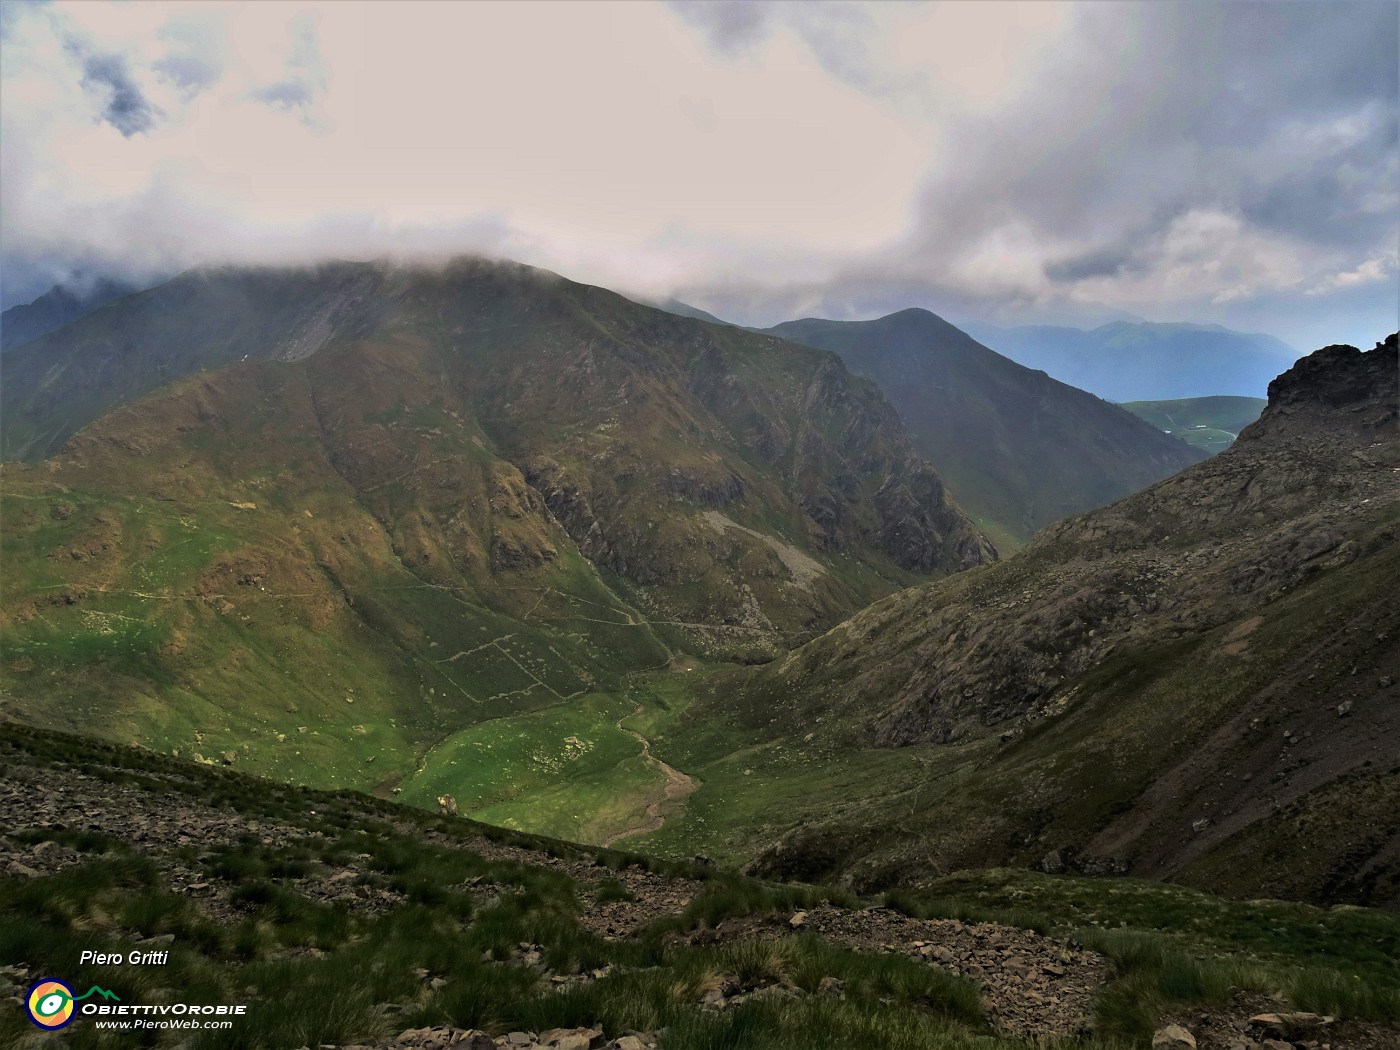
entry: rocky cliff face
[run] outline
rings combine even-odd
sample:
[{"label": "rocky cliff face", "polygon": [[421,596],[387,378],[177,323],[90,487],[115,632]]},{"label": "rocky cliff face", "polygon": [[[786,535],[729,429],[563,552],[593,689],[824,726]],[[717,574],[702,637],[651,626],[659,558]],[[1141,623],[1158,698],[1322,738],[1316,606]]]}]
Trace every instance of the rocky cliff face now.
[{"label": "rocky cliff face", "polygon": [[1037,710],[1064,684],[1128,643],[1205,631],[1244,616],[1321,573],[1347,565],[1388,543],[1386,531],[1361,539],[1357,522],[1396,502],[1395,351],[1393,341],[1364,353],[1352,347],[1329,347],[1305,359],[1272,384],[1270,404],[1260,421],[1242,434],[1239,447],[1101,511],[1068,519],[1044,530],[1026,552],[1025,564],[970,588],[977,598],[942,607],[919,631],[936,637],[944,627],[948,635],[927,656],[916,678],[895,694],[899,701],[873,725],[874,740],[882,746],[956,737],[973,722],[990,725]]},{"label": "rocky cliff face", "polygon": [[[1303,360],[1271,385],[1269,408],[1229,451],[1111,506],[1049,526],[1028,548],[1002,564],[890,597],[786,659],[759,688],[771,696],[798,697],[879,748],[931,742],[947,745],[946,772],[978,753],[981,800],[947,800],[945,814],[970,808],[983,823],[980,834],[940,830],[944,862],[1034,860],[1054,846],[1087,863],[1148,873],[1205,872],[1222,884],[1264,889],[1272,878],[1296,887],[1397,887],[1396,829],[1357,826],[1400,786],[1393,741],[1400,739],[1400,621],[1388,585],[1400,570],[1400,423],[1397,419],[1397,349],[1393,337],[1369,351],[1330,346]],[[1322,856],[1261,865],[1242,875],[1234,861],[1247,846],[1280,834],[1283,818],[1314,823],[1331,811],[1337,818],[1323,838],[1353,850],[1332,872]]]},{"label": "rocky cliff face", "polygon": [[[309,271],[217,271],[192,273],[125,300],[7,355],[4,424],[6,454],[38,458],[70,442],[50,468],[70,483],[103,487],[105,476],[142,490],[197,495],[208,479],[210,450],[244,398],[281,401],[289,416],[314,422],[313,440],[335,474],[389,532],[397,552],[437,585],[490,587],[498,574],[529,573],[576,550],[618,577],[629,597],[717,652],[809,635],[893,587],[992,560],[996,552],[945,493],[935,472],[914,454],[897,417],[873,386],[853,376],[834,357],[776,339],[674,316],[525,267],[463,259],[439,271],[341,263]],[[259,470],[303,452],[258,441]],[[793,576],[787,548],[813,560],[820,571]],[[247,472],[236,456],[217,456],[219,477]],[[202,369],[213,379],[177,384],[180,376]],[[233,384],[215,378],[232,366],[244,370]],[[736,527],[716,527],[710,512],[721,511]]]},{"label": "rocky cliff face", "polygon": [[1204,455],[1118,407],[1007,359],[930,312],[913,308],[872,321],[846,322],[806,319],[776,326],[771,333],[839,354],[851,370],[876,382],[904,421],[918,453],[935,464],[961,505],[1010,545],[1021,546],[1038,528],[1064,517],[1109,503],[1203,459]]}]

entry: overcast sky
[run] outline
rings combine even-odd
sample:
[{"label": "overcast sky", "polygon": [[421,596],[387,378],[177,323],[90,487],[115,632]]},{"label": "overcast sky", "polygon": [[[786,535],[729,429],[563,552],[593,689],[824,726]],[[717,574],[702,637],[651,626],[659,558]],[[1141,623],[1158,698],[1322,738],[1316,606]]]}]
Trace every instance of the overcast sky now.
[{"label": "overcast sky", "polygon": [[1369,344],[1397,326],[1400,156],[1397,152],[1400,4],[1386,2],[1264,3],[640,3],[5,3],[0,6],[0,275],[4,305],[27,300],[73,270],[120,275],[170,272],[203,262],[264,262],[485,251],[640,295],[674,295],[736,321],[767,324],[795,316],[867,317],[918,304],[958,319],[1094,323],[1127,313],[1153,320],[1212,321],[1273,334],[1304,351],[1334,340]]}]

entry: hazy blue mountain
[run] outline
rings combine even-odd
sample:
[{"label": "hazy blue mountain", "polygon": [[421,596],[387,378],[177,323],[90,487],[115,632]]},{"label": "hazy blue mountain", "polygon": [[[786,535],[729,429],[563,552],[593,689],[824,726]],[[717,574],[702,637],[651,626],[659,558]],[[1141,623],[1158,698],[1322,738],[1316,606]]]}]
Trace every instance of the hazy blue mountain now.
[{"label": "hazy blue mountain", "polygon": [[116,300],[139,290],[139,286],[106,278],[99,278],[94,282],[77,285],[57,285],[30,303],[14,306],[0,314],[0,352],[20,346],[50,333]]},{"label": "hazy blue mountain", "polygon": [[1216,325],[1141,323],[1118,321],[1089,330],[1054,326],[1001,327],[977,323],[963,325],[966,331],[999,352],[1028,367],[1042,370],[1062,381],[1116,402],[1173,399],[1219,395],[1263,397],[1269,382],[1299,356],[1293,348],[1272,336],[1237,332]]},{"label": "hazy blue mountain", "polygon": [[675,315],[720,324],[732,324],[709,312],[672,297],[658,300],[636,299],[638,303],[656,308]]}]

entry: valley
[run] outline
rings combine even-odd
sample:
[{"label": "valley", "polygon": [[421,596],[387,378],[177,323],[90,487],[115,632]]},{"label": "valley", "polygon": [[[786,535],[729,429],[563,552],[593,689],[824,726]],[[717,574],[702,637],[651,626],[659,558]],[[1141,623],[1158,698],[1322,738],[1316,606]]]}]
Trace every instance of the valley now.
[{"label": "valley", "polygon": [[0,0],[0,1050],[1400,1050],[1400,194],[1400,5],[1351,0],[984,3],[768,2],[336,3],[325,0]]},{"label": "valley", "polygon": [[[383,282],[374,331],[357,323],[303,354],[302,318],[276,354],[157,379],[65,436],[55,454],[0,464],[1,714],[19,751],[118,746],[210,782],[335,792],[397,820],[486,829],[526,848],[472,847],[497,862],[594,849],[604,866],[671,865],[681,881],[628,874],[598,885],[577,858],[565,870],[585,883],[581,930],[661,940],[646,949],[591,949],[599,974],[640,950],[685,967],[667,940],[678,929],[721,952],[774,951],[774,974],[798,973],[805,950],[909,958],[913,974],[965,974],[983,1005],[958,1039],[1143,1038],[1184,1009],[1176,992],[1145,995],[1129,979],[1138,943],[1092,932],[1124,921],[1158,927],[1179,909],[1233,919],[1245,898],[1385,909],[1400,901],[1400,774],[1394,752],[1400,625],[1388,594],[1397,573],[1396,417],[1385,381],[1397,347],[1325,347],[1274,381],[1264,413],[1209,460],[1121,410],[1026,372],[920,315],[912,350],[927,370],[950,346],[993,375],[983,449],[1045,448],[1038,484],[1078,463],[1081,478],[1195,463],[1110,505],[1053,520],[1025,542],[998,518],[1003,553],[962,509],[879,391],[825,351],[696,319],[676,318],[537,273],[467,262],[446,274],[357,271],[351,286]],[[74,426],[91,373],[86,356],[130,298],[6,355],[25,375],[45,354],[54,386],[6,386],[18,445]],[[1379,1050],[1393,1017],[1384,980],[1371,1006],[1321,999],[1274,936],[1250,944],[1272,977],[1201,976],[1254,990],[1238,1002],[1211,991],[1208,1028],[1248,1033],[1250,1005],[1329,1003],[1348,1017],[1344,1046]],[[1099,459],[1079,453],[1051,412],[1025,432],[1018,384],[1158,451]],[[687,991],[658,1014],[620,1015],[588,1041],[665,1026],[670,1047],[695,1020]],[[1032,490],[1001,483],[986,454],[960,459],[943,448],[951,480],[973,478],[1013,506]],[[698,990],[700,1009],[742,1010],[758,986],[722,975]],[[1019,997],[1024,971],[1002,969],[1005,952],[1046,959],[1044,998]],[[198,902],[233,921],[282,880]],[[207,278],[188,304],[177,286],[158,330],[207,308]],[[327,871],[291,892],[349,908]],[[1195,952],[1236,951],[1248,932],[1215,945],[1195,926],[1176,935]],[[518,921],[524,959],[565,934]],[[13,850],[15,877],[49,879],[45,859]],[[476,1023],[446,999],[414,1023]],[[400,896],[385,888],[381,936],[398,937]],[[345,271],[298,276],[343,302]],[[384,1046],[423,1047],[449,1029],[412,1028]],[[810,1023],[804,1004],[766,1022],[789,1034]],[[242,878],[220,866],[171,889]],[[151,328],[143,359],[158,362],[163,344]],[[580,977],[597,994],[615,1003],[607,979]],[[53,730],[111,742],[69,746]],[[1068,957],[1084,981],[1058,983]],[[548,978],[574,987],[572,962]],[[1362,952],[1346,963],[1376,981]],[[537,1014],[592,1025],[571,1011]],[[284,915],[308,906],[277,896]]]}]

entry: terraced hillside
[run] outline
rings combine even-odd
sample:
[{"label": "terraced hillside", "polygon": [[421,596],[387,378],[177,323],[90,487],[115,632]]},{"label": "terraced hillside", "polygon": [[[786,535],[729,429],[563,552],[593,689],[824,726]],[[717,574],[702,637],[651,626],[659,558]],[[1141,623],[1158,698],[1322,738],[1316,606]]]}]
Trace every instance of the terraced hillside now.
[{"label": "terraced hillside", "polygon": [[1400,574],[1400,426],[1396,406],[1397,347],[1394,337],[1370,351],[1331,346],[1304,359],[1271,385],[1269,407],[1227,452],[1109,507],[1048,527],[1027,549],[1001,563],[891,596],[760,672],[715,681],[653,745],[658,755],[703,781],[684,814],[647,843],[672,851],[691,840],[718,857],[759,856],[753,871],[879,887],[957,869],[1009,863],[1053,871],[1130,872],[1246,895],[1394,905],[1400,898],[1400,615],[1391,593]]},{"label": "terraced hillside", "polygon": [[915,454],[888,404],[830,356],[768,337],[676,317],[526,268],[465,261],[440,272],[344,265],[311,272],[193,274],[119,302],[5,356],[6,448],[37,456],[63,441],[61,452],[35,465],[3,465],[3,710],[10,718],[88,731],[301,782],[391,791],[430,804],[445,791],[497,817],[599,840],[635,825],[667,781],[620,721],[647,699],[630,687],[681,653],[761,661],[900,585],[974,565],[994,554]]}]

